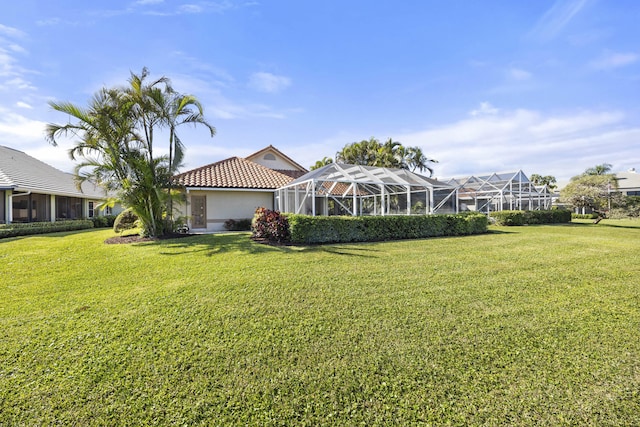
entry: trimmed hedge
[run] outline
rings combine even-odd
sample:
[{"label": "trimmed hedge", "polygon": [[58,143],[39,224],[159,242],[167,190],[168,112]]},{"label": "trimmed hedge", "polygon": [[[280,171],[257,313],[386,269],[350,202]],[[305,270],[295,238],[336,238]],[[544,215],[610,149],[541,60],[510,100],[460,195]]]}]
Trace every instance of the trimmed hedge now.
[{"label": "trimmed hedge", "polygon": [[4,225],[0,225],[0,238],[4,238],[28,235],[40,234],[87,229],[93,228],[94,224],[92,220],[63,220],[65,221],[47,222],[15,223]]},{"label": "trimmed hedge", "polygon": [[491,212],[489,216],[495,220],[496,225],[507,226],[515,226],[541,224],[570,223],[572,216],[569,210],[554,209],[552,210],[529,211],[517,210],[511,210]]},{"label": "trimmed hedge", "polygon": [[224,228],[229,231],[251,231],[252,219],[241,219],[237,220],[229,219],[224,222]]},{"label": "trimmed hedge", "polygon": [[598,214],[596,213],[582,214],[572,213],[571,217],[573,218],[571,219],[596,219],[598,218]]},{"label": "trimmed hedge", "polygon": [[342,216],[313,216],[293,214],[287,214],[291,234],[290,241],[296,244],[309,244],[377,241],[465,235],[487,233],[488,220],[486,216],[481,214],[436,215],[402,216],[366,216],[362,217]]},{"label": "trimmed hedge", "polygon": [[95,228],[109,228],[113,227],[116,217],[115,215],[107,215],[103,216],[97,216],[89,219],[93,222],[94,229]]}]

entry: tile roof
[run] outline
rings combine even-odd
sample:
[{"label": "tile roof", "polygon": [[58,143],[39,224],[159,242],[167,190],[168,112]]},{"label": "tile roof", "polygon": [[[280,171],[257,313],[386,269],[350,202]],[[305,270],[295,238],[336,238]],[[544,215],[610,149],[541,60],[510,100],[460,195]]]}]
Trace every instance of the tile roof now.
[{"label": "tile roof", "polygon": [[50,194],[85,198],[92,197],[100,199],[105,197],[104,193],[86,181],[83,185],[82,191],[78,190],[73,175],[59,170],[23,152],[4,146],[0,146],[0,189],[11,189],[15,191],[31,191],[43,194]]},{"label": "tile roof", "polygon": [[278,169],[274,169],[274,170],[290,177],[294,179],[296,179],[308,173],[307,171],[297,170]]},{"label": "tile roof", "polygon": [[280,172],[239,157],[232,157],[227,159],[182,173],[175,176],[176,182],[187,187],[230,188],[257,189],[276,189],[290,182],[293,178]]}]

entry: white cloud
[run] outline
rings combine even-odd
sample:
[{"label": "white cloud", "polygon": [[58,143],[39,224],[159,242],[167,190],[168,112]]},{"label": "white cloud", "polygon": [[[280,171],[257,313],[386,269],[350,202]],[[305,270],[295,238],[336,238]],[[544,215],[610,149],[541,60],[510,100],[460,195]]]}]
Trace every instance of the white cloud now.
[{"label": "white cloud", "polygon": [[640,55],[631,52],[623,53],[610,52],[603,55],[599,58],[591,62],[590,64],[592,68],[600,70],[605,70],[612,69],[629,65],[636,62],[640,59]]},{"label": "white cloud", "polygon": [[556,0],[552,7],[546,11],[530,32],[528,37],[543,41],[549,41],[555,38],[570,22],[591,0]]},{"label": "white cloud", "polygon": [[[405,145],[417,145],[422,147],[427,156],[437,159],[436,176],[443,178],[523,169],[527,174],[536,173],[553,175],[564,182],[588,167],[605,162],[613,164],[615,170],[625,170],[640,163],[640,154],[633,144],[640,139],[640,128],[624,126],[625,115],[616,111],[582,111],[561,115],[550,115],[531,110],[519,109],[510,111],[497,111],[490,114],[475,114],[470,118],[420,131],[394,136]],[[490,105],[483,110],[494,111]]]},{"label": "white cloud", "polygon": [[27,117],[0,106],[0,141],[3,145],[12,146],[16,140],[22,140],[29,142],[44,141],[44,135],[45,123],[41,121],[31,119]]},{"label": "white cloud", "polygon": [[0,34],[3,34],[10,37],[17,38],[21,38],[25,36],[24,32],[16,28],[7,26],[0,24]]},{"label": "white cloud", "polygon": [[494,107],[488,102],[481,102],[478,108],[471,111],[470,114],[471,116],[492,115],[496,114],[500,111],[498,109]]},{"label": "white cloud", "polygon": [[37,26],[53,26],[58,25],[61,21],[61,19],[57,17],[52,17],[48,18],[36,21]]},{"label": "white cloud", "polygon": [[259,91],[269,93],[276,93],[281,91],[291,85],[291,79],[284,76],[280,76],[265,72],[258,72],[251,75],[249,81],[249,86]]},{"label": "white cloud", "polygon": [[184,4],[179,7],[178,10],[180,13],[184,13],[193,14],[200,13],[203,11],[203,7],[199,5],[193,4]]},{"label": "white cloud", "polygon": [[518,68],[513,67],[515,68],[510,68],[508,71],[508,75],[510,79],[518,81],[523,81],[528,80],[532,77],[531,73],[525,70]]},{"label": "white cloud", "polygon": [[36,88],[29,82],[21,77],[15,77],[15,78],[5,81],[5,87],[9,89],[27,90],[31,90]]},{"label": "white cloud", "polygon": [[25,109],[33,109],[33,108],[30,104],[20,101],[19,100],[16,104],[17,107]]}]

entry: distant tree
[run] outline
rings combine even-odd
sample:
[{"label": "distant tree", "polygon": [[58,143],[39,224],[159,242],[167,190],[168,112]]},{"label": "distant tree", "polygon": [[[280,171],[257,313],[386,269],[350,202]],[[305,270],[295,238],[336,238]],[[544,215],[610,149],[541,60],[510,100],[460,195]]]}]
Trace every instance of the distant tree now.
[{"label": "distant tree", "polygon": [[557,181],[555,177],[550,175],[543,176],[538,174],[532,174],[530,177],[531,182],[535,185],[540,186],[546,185],[549,189],[553,190],[557,188]]},{"label": "distant tree", "polygon": [[375,138],[373,137],[368,140],[364,140],[345,145],[340,151],[336,153],[335,161],[341,163],[376,166],[381,166],[382,161],[378,160],[379,153],[382,149],[382,144]]},{"label": "distant tree", "polygon": [[616,192],[618,184],[614,174],[583,174],[578,176],[573,177],[569,183],[560,191],[560,201],[576,208],[589,208],[599,215],[599,217],[606,217],[612,202],[612,198],[617,197]]},{"label": "distant tree", "polygon": [[437,163],[437,161],[432,159],[427,158],[419,147],[404,147],[400,142],[394,141],[391,137],[382,143],[373,136],[368,140],[364,140],[345,145],[340,151],[336,153],[336,162],[361,165],[382,167],[407,169],[413,171],[417,170],[421,171],[428,170],[432,175],[433,169],[428,165],[431,163]]},{"label": "distant tree", "polygon": [[607,163],[602,163],[604,164],[597,165],[593,167],[585,169],[584,175],[604,175],[609,173],[612,169],[612,165]]},{"label": "distant tree", "polygon": [[431,163],[437,163],[437,160],[427,158],[424,154],[421,148],[416,146],[417,147],[407,147],[404,151],[403,160],[403,164],[406,169],[410,169],[414,173],[417,169],[419,172],[423,172],[428,169],[430,178],[433,174],[434,170],[428,165]]},{"label": "distant tree", "polygon": [[318,169],[327,165],[333,163],[333,159],[329,157],[324,157],[323,159],[316,161],[316,162],[312,167],[311,165],[310,170],[313,170]]}]

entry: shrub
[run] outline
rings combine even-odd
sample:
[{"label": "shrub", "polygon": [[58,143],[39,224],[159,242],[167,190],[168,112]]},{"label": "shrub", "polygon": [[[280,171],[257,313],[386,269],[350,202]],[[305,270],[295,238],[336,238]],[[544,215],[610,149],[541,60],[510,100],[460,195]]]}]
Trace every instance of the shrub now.
[{"label": "shrub", "polygon": [[571,221],[571,211],[560,209],[553,209],[551,210],[528,211],[516,210],[511,210],[491,212],[490,215],[495,221],[496,225],[507,226],[529,225],[542,224],[567,223]]},{"label": "shrub", "polygon": [[113,227],[114,232],[118,233],[122,233],[123,231],[132,229],[136,227],[138,223],[138,217],[131,209],[127,209],[122,212],[116,217],[114,222]]},{"label": "shrub", "polygon": [[252,235],[253,239],[267,240],[271,242],[276,242],[281,243],[289,241],[290,237],[290,233],[289,224],[287,218],[277,211],[270,210],[260,206],[255,212],[251,225]]},{"label": "shrub", "polygon": [[87,229],[93,228],[93,222],[90,220],[60,220],[62,221],[50,222],[14,223],[4,225],[0,225],[0,238],[4,238],[28,235],[52,233],[53,232],[69,231]]},{"label": "shrub", "polygon": [[287,218],[290,226],[291,239],[292,243],[303,244],[332,243],[391,240],[475,234],[487,232],[488,218],[481,214],[394,216],[366,216],[362,217],[342,216],[321,216],[315,217],[306,215],[288,214]]},{"label": "shrub", "polygon": [[598,214],[596,213],[584,214],[572,213],[571,216],[572,219],[596,219],[598,218]]},{"label": "shrub", "polygon": [[89,219],[93,222],[94,228],[108,228],[113,227],[114,222],[117,216],[113,215],[107,215],[103,216],[96,216]]},{"label": "shrub", "polygon": [[625,196],[620,198],[610,212],[608,217],[617,219],[628,218],[635,218],[640,217],[640,196]]},{"label": "shrub", "polygon": [[252,223],[251,219],[242,219],[238,220],[230,219],[224,222],[224,228],[229,231],[247,231],[251,230]]}]

